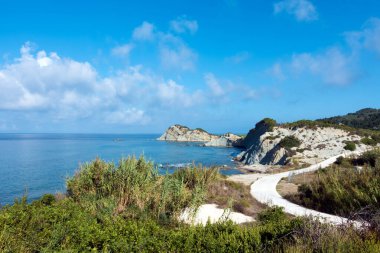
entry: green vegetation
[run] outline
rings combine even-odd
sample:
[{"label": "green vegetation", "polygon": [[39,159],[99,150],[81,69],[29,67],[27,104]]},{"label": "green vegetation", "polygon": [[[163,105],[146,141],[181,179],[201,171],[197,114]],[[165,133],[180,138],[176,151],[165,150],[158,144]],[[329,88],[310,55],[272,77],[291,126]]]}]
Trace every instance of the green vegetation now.
[{"label": "green vegetation", "polygon": [[[0,252],[215,252],[378,252],[380,245],[376,231],[368,230],[357,231],[351,227],[338,228],[326,225],[304,218],[293,218],[286,216],[281,208],[269,208],[258,215],[258,222],[244,225],[236,225],[230,222],[223,222],[201,226],[190,226],[179,222],[176,217],[181,209],[187,206],[196,207],[207,198],[207,191],[211,189],[218,190],[227,186],[237,191],[244,190],[241,185],[234,183],[229,184],[219,175],[216,169],[208,169],[195,166],[178,171],[171,175],[160,176],[152,164],[142,158],[138,159],[131,157],[120,161],[118,165],[107,163],[99,159],[81,166],[78,173],[67,181],[67,195],[58,197],[49,194],[31,203],[27,203],[26,197],[0,209]],[[355,162],[378,163],[374,156],[369,155]]]},{"label": "green vegetation", "polygon": [[256,124],[256,129],[259,125],[263,125],[263,124],[268,127],[268,131],[273,131],[273,126],[274,128],[277,124],[277,122],[273,119],[269,118],[265,118]]},{"label": "green vegetation", "polygon": [[303,128],[316,129],[319,127],[329,127],[346,131],[353,135],[357,135],[365,137],[369,137],[373,139],[376,143],[380,143],[380,131],[376,130],[357,128],[350,126],[339,124],[337,124],[332,122],[320,120],[315,121],[311,120],[302,120],[294,122],[282,124],[281,126],[291,128]]},{"label": "green vegetation", "polygon": [[211,184],[210,182],[207,192],[207,198],[206,196],[207,203],[213,203],[217,204],[221,208],[232,208],[233,211],[237,211],[250,216],[254,216],[263,209],[265,206],[255,200],[250,193],[250,186],[239,183],[225,179],[214,180]]},{"label": "green vegetation", "polygon": [[88,210],[95,213],[114,214],[120,214],[132,218],[148,216],[157,220],[173,220],[178,216],[183,208],[188,207],[192,207],[197,208],[204,201],[208,183],[213,180],[219,175],[217,169],[210,169],[193,167],[178,171],[172,175],[164,176],[160,176],[152,163],[148,162],[142,157],[138,159],[132,157],[120,160],[117,166],[113,163],[108,163],[98,159],[92,162],[82,165],[79,171],[71,178],[67,182],[67,192],[69,197],[79,205]]},{"label": "green vegetation", "polygon": [[375,129],[380,130],[380,109],[365,108],[354,113],[350,113],[344,116],[338,116],[319,120],[321,121],[336,124],[343,124],[347,126],[358,128],[369,129]]},{"label": "green vegetation", "polygon": [[294,147],[299,147],[301,143],[301,141],[294,136],[285,136],[279,143],[280,147],[287,149],[290,149]]},{"label": "green vegetation", "polygon": [[375,139],[367,137],[365,137],[361,139],[361,142],[366,145],[375,146],[377,145],[378,141],[375,140]]},{"label": "green vegetation", "polygon": [[347,150],[352,151],[356,150],[356,146],[355,142],[349,141],[345,142],[345,144],[344,149]]},{"label": "green vegetation", "polygon": [[241,226],[226,222],[214,224],[208,224],[204,227],[200,226],[189,226],[181,224],[162,225],[153,220],[145,219],[127,219],[121,215],[99,216],[83,208],[71,199],[67,198],[47,205],[37,201],[27,205],[25,197],[24,199],[4,208],[0,212],[0,252],[51,252],[55,251],[74,252],[281,252],[303,252],[307,251],[322,252],[377,252],[380,244],[371,232],[364,231],[358,232],[349,227],[344,230],[320,224],[320,223],[304,219],[292,219],[285,216],[281,209],[277,208],[268,210],[261,214],[259,223]]},{"label": "green vegetation", "polygon": [[294,201],[311,208],[330,213],[348,217],[357,216],[377,224],[377,230],[380,226],[377,222],[380,217],[380,150],[373,150],[365,153],[357,158],[339,158],[334,166],[317,171],[317,179],[306,184],[301,185],[298,190],[300,194],[292,197]]},{"label": "green vegetation", "polygon": [[207,131],[201,128],[197,128],[194,130],[197,130],[201,132],[208,133]]}]

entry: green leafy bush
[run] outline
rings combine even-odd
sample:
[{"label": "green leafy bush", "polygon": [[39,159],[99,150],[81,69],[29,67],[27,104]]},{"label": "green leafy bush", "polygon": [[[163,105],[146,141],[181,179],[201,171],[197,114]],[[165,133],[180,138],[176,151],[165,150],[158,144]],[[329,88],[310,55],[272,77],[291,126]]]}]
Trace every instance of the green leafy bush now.
[{"label": "green leafy bush", "polygon": [[256,124],[256,129],[259,125],[263,125],[264,124],[267,128],[268,126],[268,131],[273,131],[273,129],[277,124],[277,122],[273,119],[269,118],[265,118]]},{"label": "green leafy bush", "polygon": [[355,142],[349,141],[348,140],[345,144],[344,149],[347,150],[352,151],[356,150],[356,146]]},{"label": "green leafy bush", "polygon": [[366,145],[375,146],[377,143],[374,139],[366,137],[364,138],[363,139],[362,137],[361,142]]},{"label": "green leafy bush", "polygon": [[294,136],[286,136],[279,142],[279,146],[286,149],[290,149],[294,147],[299,147],[301,143],[301,141]]},{"label": "green leafy bush", "polygon": [[68,196],[85,208],[96,213],[120,214],[131,217],[142,217],[151,216],[158,220],[167,220],[175,219],[180,213],[183,208],[190,206],[196,208],[201,204],[205,198],[205,193],[207,184],[219,175],[216,169],[199,168],[195,166],[179,170],[171,176],[161,176],[151,162],[147,162],[142,156],[138,160],[134,157],[129,157],[126,159],[121,159],[118,165],[97,159],[90,163],[83,164],[75,175],[67,180],[67,188]]},{"label": "green leafy bush", "polygon": [[[90,163],[82,165],[76,175],[68,180],[68,192],[67,197],[56,198],[52,195],[45,195],[40,199],[28,204],[26,197],[0,209],[0,252],[172,252],[342,252],[376,252],[380,248],[379,233],[375,231],[366,229],[358,231],[349,226],[341,228],[321,224],[309,219],[288,217],[281,208],[275,207],[266,210],[258,215],[259,222],[242,225],[237,225],[230,222],[209,223],[204,226],[190,226],[169,218],[164,223],[162,217],[170,217],[177,208],[192,203],[199,193],[218,177],[216,170],[197,167],[193,167],[178,171],[172,175],[160,176],[151,164],[142,158],[138,159],[132,158],[122,159],[118,166],[98,159]],[[368,181],[368,186],[373,197],[379,186],[374,183],[376,178],[371,175],[373,179]],[[371,164],[372,154],[363,159]],[[119,208],[119,202],[123,203],[122,212]]]}]

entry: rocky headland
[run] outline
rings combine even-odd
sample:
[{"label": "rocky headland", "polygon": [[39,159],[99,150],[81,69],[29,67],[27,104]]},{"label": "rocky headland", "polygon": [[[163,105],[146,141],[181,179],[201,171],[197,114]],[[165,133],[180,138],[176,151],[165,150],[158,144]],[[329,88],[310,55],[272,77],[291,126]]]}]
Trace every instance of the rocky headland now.
[{"label": "rocky headland", "polygon": [[359,131],[352,131],[353,129],[312,121],[301,121],[288,124],[277,124],[273,119],[265,119],[256,124],[255,128],[250,130],[242,142],[242,146],[246,149],[236,157],[236,160],[246,165],[277,165],[294,164],[305,165],[318,163],[326,159],[343,153],[349,150],[364,150],[368,148],[367,142],[373,138],[365,136]]},{"label": "rocky headland", "polygon": [[185,126],[177,124],[172,126],[171,126],[166,130],[164,134],[159,137],[158,140],[163,141],[189,142],[202,142],[203,146],[226,147],[240,146],[243,138],[237,135],[231,133],[227,133],[223,135],[217,135],[211,134],[201,128],[191,129]]},{"label": "rocky headland", "polygon": [[241,168],[245,170],[265,172],[269,166],[275,167],[286,165],[305,166],[318,163],[331,157],[339,155],[349,151],[361,151],[369,149],[372,146],[380,146],[380,132],[375,130],[355,128],[350,126],[318,120],[317,121],[303,120],[291,123],[279,124],[274,120],[269,118],[265,118],[256,124],[254,128],[250,130],[244,138],[240,136],[230,133],[222,135],[217,135],[211,134],[201,128],[193,129],[179,125],[174,125],[168,128],[167,131],[157,140],[188,142],[201,142],[203,146],[210,147],[238,147],[244,150],[239,155],[235,157],[235,160],[241,163]]}]

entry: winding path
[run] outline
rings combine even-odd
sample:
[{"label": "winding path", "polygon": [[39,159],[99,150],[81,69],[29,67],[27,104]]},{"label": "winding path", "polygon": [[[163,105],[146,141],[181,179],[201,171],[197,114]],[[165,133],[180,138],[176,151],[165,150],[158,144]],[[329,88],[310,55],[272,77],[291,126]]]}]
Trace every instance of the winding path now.
[{"label": "winding path", "polygon": [[324,213],[320,212],[300,206],[289,201],[285,199],[277,192],[276,187],[280,180],[287,177],[294,175],[315,171],[321,168],[325,168],[334,163],[339,156],[347,157],[348,155],[359,154],[362,152],[350,152],[348,153],[332,157],[324,161],[306,168],[297,170],[280,173],[272,175],[265,176],[261,178],[254,182],[251,186],[251,195],[260,202],[272,206],[278,206],[283,207],[285,212],[297,216],[311,216],[318,219],[322,222],[338,225],[346,223],[351,222],[357,227],[361,227],[363,223],[356,221],[350,221],[346,218],[334,215]]}]

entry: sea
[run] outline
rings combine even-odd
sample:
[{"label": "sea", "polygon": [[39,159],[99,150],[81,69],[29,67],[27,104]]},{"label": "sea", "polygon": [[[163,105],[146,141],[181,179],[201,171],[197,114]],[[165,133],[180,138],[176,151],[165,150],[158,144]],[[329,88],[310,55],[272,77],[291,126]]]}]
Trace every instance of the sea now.
[{"label": "sea", "polygon": [[65,192],[65,183],[67,178],[74,175],[81,164],[94,160],[98,157],[104,160],[117,163],[121,158],[132,155],[139,156],[143,155],[147,159],[153,162],[161,174],[170,173],[187,165],[193,164],[207,166],[222,166],[221,173],[227,175],[240,174],[233,159],[240,151],[236,148],[204,147],[199,143],[156,141],[160,134],[0,134],[0,206],[11,204],[18,198],[26,196],[28,201],[32,201],[47,193]]}]

